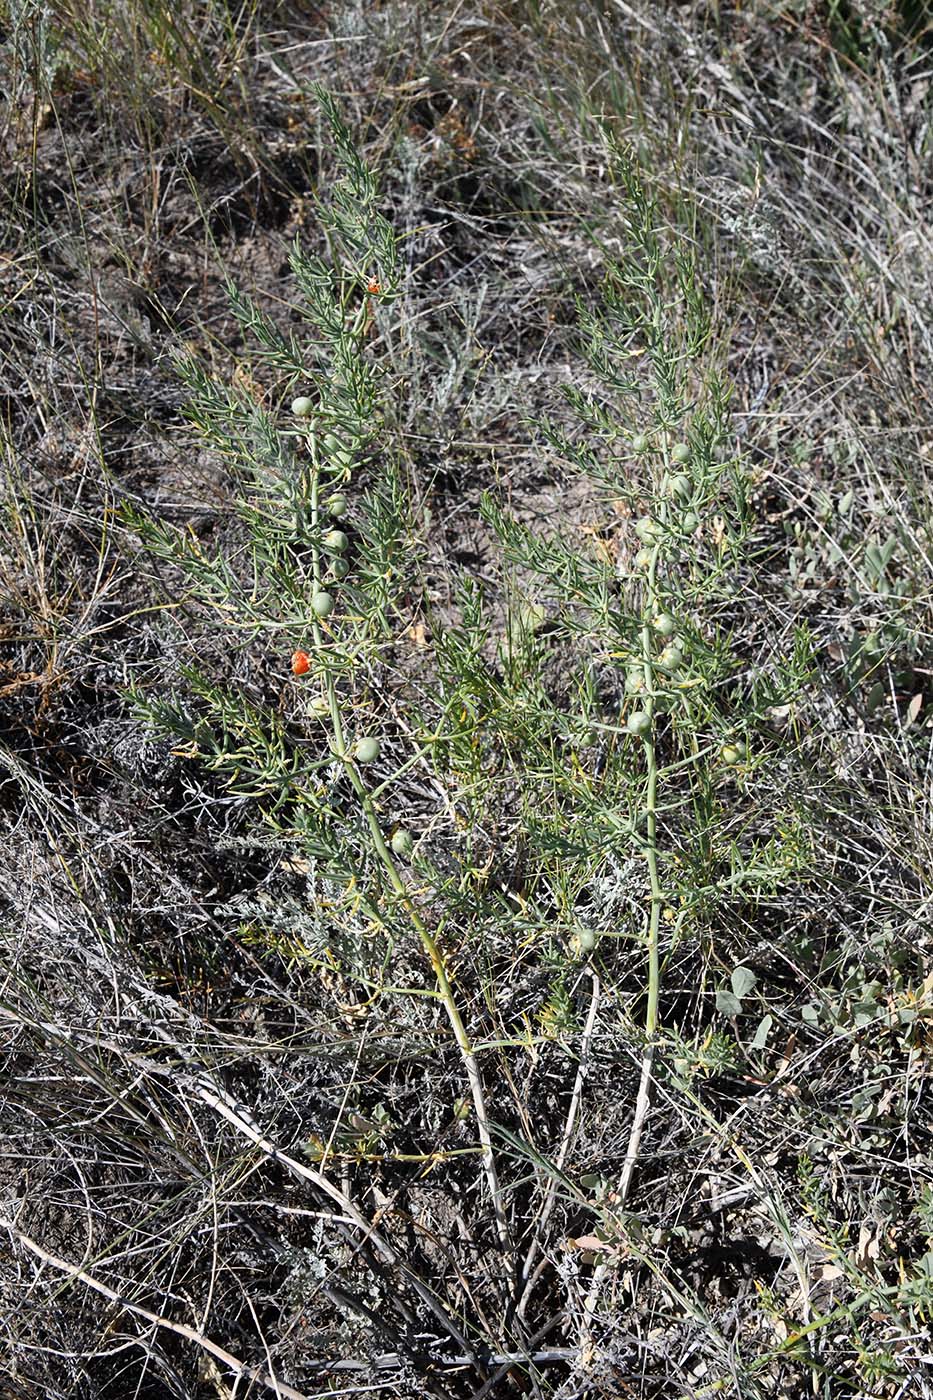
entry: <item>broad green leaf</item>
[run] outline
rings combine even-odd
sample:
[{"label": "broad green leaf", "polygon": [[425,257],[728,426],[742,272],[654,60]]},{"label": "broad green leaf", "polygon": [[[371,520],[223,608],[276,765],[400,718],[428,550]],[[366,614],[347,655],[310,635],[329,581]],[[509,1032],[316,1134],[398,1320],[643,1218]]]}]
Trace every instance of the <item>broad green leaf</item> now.
[{"label": "broad green leaf", "polygon": [[740,999],[750,993],[756,985],[757,979],[756,975],[748,966],[740,965],[733,969],[731,976],[731,986],[735,997]]},{"label": "broad green leaf", "polygon": [[719,989],[716,994],[716,1008],[720,1013],[731,1017],[742,1013],[742,1001],[730,991],[725,989]]}]

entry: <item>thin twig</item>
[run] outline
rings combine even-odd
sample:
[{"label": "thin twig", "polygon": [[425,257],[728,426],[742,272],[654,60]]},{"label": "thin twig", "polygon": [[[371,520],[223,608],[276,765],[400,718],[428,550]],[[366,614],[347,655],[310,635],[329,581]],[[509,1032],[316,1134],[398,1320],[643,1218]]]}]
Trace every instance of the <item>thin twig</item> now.
[{"label": "thin twig", "polygon": [[9,1230],[20,1243],[42,1261],[103,1296],[127,1311],[146,1320],[156,1326],[193,1342],[238,1376],[250,1379],[273,1391],[284,1400],[314,1400],[262,1368],[248,1365],[201,1332],[185,1324],[171,1320],[127,1299],[101,1280],[88,1273],[82,1267],[70,1263],[46,1251],[42,1246],[19,1230],[13,1221],[0,1218],[0,1226]]},{"label": "thin twig", "polygon": [[[642,604],[641,659],[645,684],[645,710],[651,722],[643,740],[647,773],[645,804],[646,832],[645,850],[650,884],[650,907],[647,938],[648,966],[644,1048],[635,1107],[623,1169],[616,1188],[617,1206],[624,1206],[630,1190],[650,1103],[655,1043],[659,1019],[660,971],[660,919],[663,896],[659,874],[657,841],[658,769],[654,737],[654,694],[655,678],[652,622],[657,606],[657,569],[661,547],[655,545],[651,553]],[[603,1281],[611,1266],[607,1258],[596,1267],[584,1302],[581,1335],[581,1355],[585,1366],[592,1360],[594,1349],[592,1325]]]},{"label": "thin twig", "polygon": [[540,1250],[542,1237],[556,1200],[559,1176],[563,1171],[570,1149],[581,1103],[584,1083],[589,1070],[589,1051],[598,1013],[601,985],[597,972],[593,971],[590,1003],[581,1038],[578,1066],[561,1142],[556,1161],[556,1174],[551,1177],[543,1205],[537,1219],[534,1235],[522,1268],[519,1284],[520,1293],[515,1311],[519,1319],[523,1318],[533,1283],[531,1271],[535,1258]]}]

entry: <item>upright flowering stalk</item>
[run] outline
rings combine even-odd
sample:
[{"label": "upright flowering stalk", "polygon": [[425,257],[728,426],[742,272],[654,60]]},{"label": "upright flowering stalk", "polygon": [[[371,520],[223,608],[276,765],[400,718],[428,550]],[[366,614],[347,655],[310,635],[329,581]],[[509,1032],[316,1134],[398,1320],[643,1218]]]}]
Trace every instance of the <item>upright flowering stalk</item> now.
[{"label": "upright flowering stalk", "polygon": [[[639,1065],[623,1166],[602,1214],[606,1238],[621,1230],[643,1148],[661,1050],[667,1045],[685,1053],[676,1028],[663,1025],[663,967],[677,941],[699,937],[718,905],[773,884],[783,858],[768,838],[735,842],[735,796],[748,793],[758,755],[754,736],[779,690],[795,683],[771,657],[751,672],[730,650],[729,611],[741,605],[741,557],[747,540],[744,470],[729,423],[727,391],[712,353],[710,322],[699,291],[693,262],[682,241],[664,238],[662,214],[628,155],[607,136],[612,172],[622,208],[624,256],[607,262],[601,307],[579,306],[581,348],[593,377],[592,386],[565,389],[584,431],[573,434],[545,419],[537,427],[568,468],[587,480],[598,521],[588,532],[596,547],[575,548],[567,530],[544,537],[508,514],[491,494],[483,504],[511,562],[528,579],[552,640],[562,629],[579,658],[575,714],[554,718],[555,741],[571,748],[553,820],[545,816],[556,786],[553,770],[536,775],[526,758],[526,838],[538,862],[538,904],[550,907],[562,927],[577,927],[566,951],[572,960],[584,955],[599,972],[597,997],[631,1001],[629,947],[641,949]],[[594,929],[573,892],[607,888],[626,915]],[[583,1311],[583,1351],[591,1356],[602,1284],[611,1266],[607,1258],[596,1266]],[[558,1162],[563,1163],[572,1126],[583,1110],[575,1093]],[[590,1007],[585,1043],[596,1043],[600,1016]]]},{"label": "upright flowering stalk", "polygon": [[[205,553],[194,538],[132,511],[126,513],[150,551],[180,569],[193,599],[211,608],[240,637],[267,638],[278,658],[292,645],[290,664],[313,724],[313,743],[300,742],[278,707],[260,705],[186,665],[187,695],[167,701],[140,692],[138,706],[162,731],[181,738],[238,793],[257,799],[265,819],[283,840],[299,840],[323,878],[343,883],[377,929],[402,916],[420,940],[464,1066],[498,1239],[504,1247],[509,1237],[480,1069],[454,993],[441,943],[427,922],[401,864],[412,857],[412,841],[385,827],[376,795],[393,783],[393,767],[380,769],[385,750],[366,717],[367,703],[349,701],[356,674],[378,664],[381,648],[393,637],[392,611],[405,582],[407,520],[402,482],[389,458],[363,497],[352,503],[356,475],[377,441],[381,408],[379,375],[366,345],[376,307],[391,306],[401,272],[394,231],[378,209],[376,187],[328,93],[317,93],[341,170],[317,211],[333,256],[327,260],[307,254],[296,242],[289,261],[313,335],[307,341],[281,332],[235,286],[228,287],[233,310],[258,347],[259,368],[279,382],[267,398],[290,402],[290,413],[220,383],[194,358],[179,359],[178,368],[190,391],[189,414],[207,442],[226,456],[241,487],[236,509],[247,530],[247,552],[237,563]],[[358,806],[355,821],[346,812],[347,790]],[[396,746],[395,764],[407,767]]]}]

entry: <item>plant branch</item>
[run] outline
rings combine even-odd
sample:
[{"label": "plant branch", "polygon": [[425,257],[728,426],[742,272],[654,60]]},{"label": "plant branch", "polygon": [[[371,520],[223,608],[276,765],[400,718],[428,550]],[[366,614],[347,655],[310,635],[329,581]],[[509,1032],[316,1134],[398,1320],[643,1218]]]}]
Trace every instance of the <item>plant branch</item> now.
[{"label": "plant branch", "polygon": [[556,1171],[551,1177],[545,1199],[536,1222],[534,1236],[523,1265],[518,1285],[520,1290],[515,1311],[518,1318],[523,1318],[533,1284],[532,1265],[541,1248],[541,1241],[556,1200],[559,1178],[564,1169],[571,1145],[582,1098],[583,1087],[590,1067],[590,1048],[600,1004],[601,984],[597,973],[592,971],[591,999],[581,1038],[579,1061],[569,1107],[559,1150],[555,1165]]},{"label": "plant branch", "polygon": [[[370,795],[348,748],[332,669],[324,664],[324,677],[335,752],[343,763],[361,806],[377,856],[395,892],[401,901],[428,956],[467,1075],[482,1149],[482,1164],[494,1211],[497,1231],[502,1247],[507,1250],[512,1247],[493,1150],[484,1088],[478,1064],[448,977],[442,952],[420,915],[407,889],[385,839]],[[312,457],[314,464],[311,489],[311,517],[314,542],[313,565],[315,588],[320,585],[320,556],[318,543],[318,471],[312,438]],[[312,626],[316,650],[319,657],[323,656],[323,630],[319,621],[313,617]]]}]

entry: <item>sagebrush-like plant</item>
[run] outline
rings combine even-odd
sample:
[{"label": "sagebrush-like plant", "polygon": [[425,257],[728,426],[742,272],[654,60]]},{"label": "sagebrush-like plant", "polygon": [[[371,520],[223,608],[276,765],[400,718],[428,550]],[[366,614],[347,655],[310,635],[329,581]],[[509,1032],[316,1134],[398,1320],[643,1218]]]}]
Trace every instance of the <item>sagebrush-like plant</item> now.
[{"label": "sagebrush-like plant", "polygon": [[[702,1049],[663,1014],[666,969],[677,948],[705,951],[731,906],[752,907],[808,861],[807,846],[792,809],[776,812],[756,796],[756,776],[780,746],[774,707],[790,705],[807,669],[806,637],[795,637],[786,655],[738,656],[731,634],[745,604],[748,480],[688,245],[662,236],[660,214],[630,158],[607,137],[625,252],[608,260],[599,310],[578,304],[588,382],[566,389],[576,429],[551,418],[537,425],[544,443],[585,483],[585,515],[558,533],[535,530],[487,493],[482,514],[499,542],[506,578],[501,606],[464,578],[455,614],[442,614],[421,584],[419,531],[386,406],[398,389],[384,372],[401,275],[397,236],[378,211],[375,184],[329,96],[319,93],[343,174],[319,209],[330,257],[313,258],[296,245],[290,262],[310,331],[308,341],[280,333],[250,300],[231,287],[231,305],[256,344],[254,392],[222,385],[195,359],[179,360],[195,425],[237,475],[241,553],[208,555],[194,537],[130,512],[147,550],[178,570],[192,600],[214,611],[227,637],[269,649],[286,701],[227,687],[192,663],[183,668],[184,689],[169,699],[137,693],[144,714],[251,803],[269,833],[306,863],[313,912],[287,932],[250,923],[243,936],[294,961],[340,969],[366,1000],[400,1008],[437,997],[448,1019],[467,1093],[449,1105],[457,1132],[472,1120],[490,1211],[475,1211],[467,1234],[498,1259],[483,1266],[480,1313],[455,1324],[497,1348],[523,1348],[536,1375],[532,1340],[561,1280],[552,1228],[558,1210],[596,1217],[595,1268],[585,1288],[566,1297],[567,1362],[593,1363],[602,1282],[630,1236],[628,1204],[658,1075],[674,1090],[733,1049],[727,1036]],[[599,1044],[616,1042],[621,1038],[640,1066],[634,1101],[618,1105],[627,1122],[627,1148],[613,1180],[574,1178],[572,1153],[586,1126],[585,1079]],[[462,1151],[384,1151],[391,1117],[380,1103],[363,1131],[308,1144],[323,1174],[334,1156],[445,1167],[463,1179]],[[558,1121],[533,1122],[514,1083],[521,1058],[555,1044],[567,1050]],[[548,984],[535,1020],[509,1006],[529,967]],[[739,963],[717,1009],[734,1017],[755,977]],[[401,638],[415,635],[417,671],[398,660]],[[412,982],[411,943],[421,948],[426,980]]]}]

